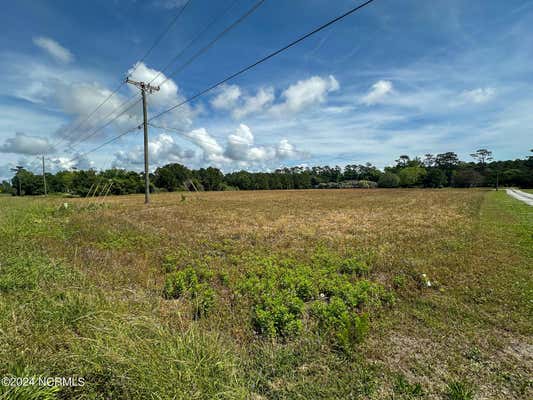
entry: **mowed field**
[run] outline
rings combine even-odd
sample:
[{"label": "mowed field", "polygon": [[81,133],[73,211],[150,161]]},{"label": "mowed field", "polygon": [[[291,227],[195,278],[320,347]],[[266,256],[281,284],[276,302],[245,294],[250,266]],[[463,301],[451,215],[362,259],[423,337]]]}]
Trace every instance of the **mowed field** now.
[{"label": "mowed field", "polygon": [[531,208],[507,196],[504,191],[388,189],[177,193],[152,195],[152,204],[144,206],[142,196],[125,196],[106,199],[0,198],[0,368],[2,376],[37,377],[84,377],[84,386],[49,388],[0,386],[0,398],[30,398],[60,398],[105,399],[115,398],[182,399],[524,399],[533,397],[533,275],[533,213]]}]

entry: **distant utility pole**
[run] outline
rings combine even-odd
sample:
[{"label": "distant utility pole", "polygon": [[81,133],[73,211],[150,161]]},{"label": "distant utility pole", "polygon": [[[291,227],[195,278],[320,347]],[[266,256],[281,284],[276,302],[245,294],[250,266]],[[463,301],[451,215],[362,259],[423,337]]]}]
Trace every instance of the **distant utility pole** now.
[{"label": "distant utility pole", "polygon": [[145,204],[148,204],[150,201],[150,190],[149,171],[148,148],[148,124],[147,111],[146,92],[147,90],[150,94],[154,91],[159,91],[160,88],[157,86],[152,86],[148,83],[134,81],[126,77],[126,83],[132,84],[140,88],[142,96],[143,110],[144,143],[144,162],[145,184]]},{"label": "distant utility pole", "polygon": [[43,180],[44,192],[44,196],[47,196],[47,186],[45,172],[45,159],[43,154],[42,159],[42,166]]}]

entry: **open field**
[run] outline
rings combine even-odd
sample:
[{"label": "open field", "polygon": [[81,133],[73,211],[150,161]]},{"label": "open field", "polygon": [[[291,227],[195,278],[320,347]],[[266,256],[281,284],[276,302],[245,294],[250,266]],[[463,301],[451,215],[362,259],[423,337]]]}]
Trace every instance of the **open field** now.
[{"label": "open field", "polygon": [[[0,198],[0,368],[3,376],[81,376],[86,385],[58,390],[28,387],[15,390],[40,391],[49,398],[258,399],[322,399],[355,398],[394,399],[524,399],[533,396],[533,278],[533,210],[500,191],[478,190],[335,190],[181,193],[154,195],[152,205],[144,207],[142,195],[109,198],[104,205],[82,199]],[[14,398],[13,389],[0,386],[4,398]]]}]

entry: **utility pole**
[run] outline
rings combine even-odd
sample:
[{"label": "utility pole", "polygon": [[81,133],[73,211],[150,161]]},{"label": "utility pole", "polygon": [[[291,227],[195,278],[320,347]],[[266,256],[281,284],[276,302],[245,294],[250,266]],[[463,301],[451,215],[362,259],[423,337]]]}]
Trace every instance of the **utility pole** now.
[{"label": "utility pole", "polygon": [[126,77],[126,83],[132,84],[140,88],[142,96],[143,110],[144,143],[144,162],[145,184],[145,204],[148,204],[150,201],[150,190],[149,171],[148,148],[148,126],[147,109],[146,92],[147,90],[150,94],[154,91],[159,91],[160,88],[157,86],[152,86],[148,83],[134,81]]},{"label": "utility pole", "polygon": [[44,196],[47,196],[47,186],[45,172],[45,159],[43,154],[42,159],[42,168],[43,178],[44,192]]}]

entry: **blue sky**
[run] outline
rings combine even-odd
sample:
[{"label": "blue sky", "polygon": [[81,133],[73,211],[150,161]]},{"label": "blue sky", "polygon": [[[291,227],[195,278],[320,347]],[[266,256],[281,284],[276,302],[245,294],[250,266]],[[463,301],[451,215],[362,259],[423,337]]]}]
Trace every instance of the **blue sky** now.
[{"label": "blue sky", "polygon": [[[266,170],[287,165],[342,164],[371,162],[382,168],[402,154],[419,155],[455,150],[463,159],[482,146],[492,150],[496,159],[522,158],[532,146],[533,106],[533,1],[377,0],[359,12],[210,93],[154,121],[149,133],[152,167],[178,161],[192,167],[215,165],[226,171],[235,169]],[[176,104],[361,2],[350,0],[268,0],[214,46],[176,74],[170,74],[253,5],[256,0],[191,0],[172,29],[141,64],[139,60],[183,5],[185,0],[125,0],[85,2],[21,0],[4,4],[0,52],[0,72],[4,82],[0,87],[0,178],[10,177],[9,168],[19,164],[37,170],[39,154],[45,153],[50,170],[76,166],[102,168],[114,166],[140,170],[142,166],[142,133],[135,131],[93,153],[83,154],[105,141],[138,125],[142,114],[139,104],[87,140],[81,140],[106,122],[106,117],[137,91],[125,85],[87,121],[84,117],[103,101],[129,72],[134,79],[160,82],[169,78],[148,100],[151,115]],[[162,75],[156,75],[216,17],[218,21]]]}]

